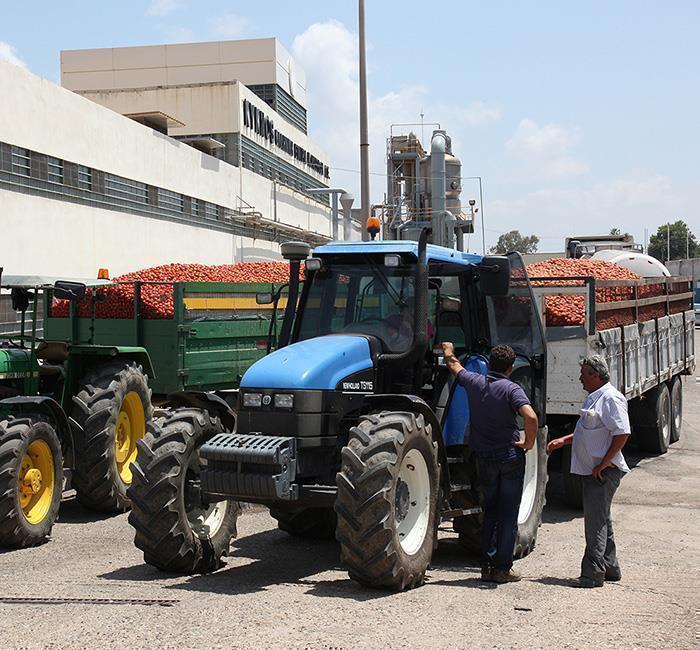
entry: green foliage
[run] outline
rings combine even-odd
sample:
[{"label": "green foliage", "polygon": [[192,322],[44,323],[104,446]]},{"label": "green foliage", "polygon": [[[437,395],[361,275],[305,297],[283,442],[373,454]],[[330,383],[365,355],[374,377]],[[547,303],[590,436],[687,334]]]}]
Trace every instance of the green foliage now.
[{"label": "green foliage", "polygon": [[539,239],[536,235],[526,236],[522,236],[518,230],[514,230],[500,235],[496,245],[490,249],[490,253],[502,255],[511,252],[518,252],[522,254],[528,254],[536,252],[539,241]]},{"label": "green foliage", "polygon": [[[659,227],[656,233],[651,236],[648,247],[648,254],[663,262],[670,260],[685,259],[687,256],[691,258],[700,256],[700,247],[695,236],[689,229],[686,222],[679,220],[674,223],[666,224]],[[670,259],[668,253],[668,243],[670,240]]]}]

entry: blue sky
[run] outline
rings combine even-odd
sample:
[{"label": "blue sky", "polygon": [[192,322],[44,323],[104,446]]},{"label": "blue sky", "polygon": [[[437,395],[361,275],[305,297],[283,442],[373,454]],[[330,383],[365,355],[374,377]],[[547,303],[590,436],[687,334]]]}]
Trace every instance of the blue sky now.
[{"label": "blue sky", "polygon": [[[491,2],[366,0],[373,201],[382,199],[385,140],[391,123],[419,121],[421,109],[427,122],[440,122],[452,137],[455,154],[463,161],[463,176],[482,176],[487,246],[513,227],[541,237],[540,250],[559,250],[563,236],[607,231],[614,226],[633,233],[639,242],[665,221],[683,218],[700,237],[700,104],[699,45],[700,3],[689,1]],[[331,156],[333,182],[359,194],[357,104],[357,12],[354,0],[316,0],[253,2],[158,0],[89,3],[70,0],[59,3],[39,1],[20,3],[3,2],[0,11],[0,57],[18,60],[36,74],[58,81],[60,49],[65,49],[276,36],[307,71],[310,134]],[[462,199],[478,198],[476,183],[466,180]]]}]

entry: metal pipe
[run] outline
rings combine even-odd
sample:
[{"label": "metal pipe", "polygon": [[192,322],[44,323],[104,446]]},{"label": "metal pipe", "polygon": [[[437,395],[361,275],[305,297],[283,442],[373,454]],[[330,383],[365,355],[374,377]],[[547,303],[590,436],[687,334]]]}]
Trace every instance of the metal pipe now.
[{"label": "metal pipe", "polygon": [[445,191],[446,175],[445,159],[446,143],[445,131],[435,130],[431,140],[431,206],[432,228],[432,243],[439,246],[447,246],[445,213],[446,199]]},{"label": "metal pipe", "polygon": [[331,233],[333,241],[338,241],[338,193],[334,191],[331,195],[332,205],[332,212]]},{"label": "metal pipe", "polygon": [[367,104],[366,67],[365,42],[365,5],[364,0],[359,0],[359,80],[360,102],[360,153],[361,181],[361,218],[363,222],[363,229],[370,215],[369,159],[368,123]]}]

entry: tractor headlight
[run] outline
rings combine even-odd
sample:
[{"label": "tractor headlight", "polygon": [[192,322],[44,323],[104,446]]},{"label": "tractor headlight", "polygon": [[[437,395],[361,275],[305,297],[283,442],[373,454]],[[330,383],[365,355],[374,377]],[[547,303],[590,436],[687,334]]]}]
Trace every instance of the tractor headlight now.
[{"label": "tractor headlight", "polygon": [[274,398],[274,404],[275,408],[292,409],[294,404],[294,396],[291,394],[276,394]]},{"label": "tractor headlight", "polygon": [[257,408],[261,407],[262,403],[262,393],[243,393],[243,406],[250,408]]}]

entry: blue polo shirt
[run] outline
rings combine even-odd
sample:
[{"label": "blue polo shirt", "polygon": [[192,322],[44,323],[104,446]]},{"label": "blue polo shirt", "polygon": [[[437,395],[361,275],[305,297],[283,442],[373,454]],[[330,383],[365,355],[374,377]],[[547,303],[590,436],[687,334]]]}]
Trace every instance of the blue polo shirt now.
[{"label": "blue polo shirt", "polygon": [[469,446],[476,452],[495,452],[512,448],[512,444],[520,439],[516,417],[520,407],[531,404],[523,389],[517,384],[511,381],[503,374],[491,371],[486,376],[465,370],[461,370],[456,379],[465,389],[468,396],[470,411],[470,429]]}]

